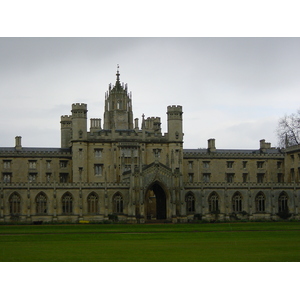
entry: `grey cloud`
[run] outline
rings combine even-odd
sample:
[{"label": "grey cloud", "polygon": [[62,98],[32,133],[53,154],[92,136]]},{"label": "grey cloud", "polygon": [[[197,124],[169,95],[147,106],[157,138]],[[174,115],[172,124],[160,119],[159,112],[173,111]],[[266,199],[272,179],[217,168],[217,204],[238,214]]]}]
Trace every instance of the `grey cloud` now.
[{"label": "grey cloud", "polygon": [[[219,142],[220,147],[230,147],[225,140],[231,140],[231,144],[241,143],[240,148],[256,147],[258,138],[249,133],[252,129],[256,136],[257,130],[250,124],[257,119],[257,124],[267,129],[265,139],[275,143],[276,137],[271,128],[274,124],[266,121],[297,110],[299,106],[300,56],[300,38],[294,38],[10,38],[0,38],[0,124],[2,131],[0,138],[0,146],[5,146],[18,129],[26,128],[26,132],[30,132],[30,139],[35,140],[42,146],[59,146],[59,119],[61,115],[70,114],[71,104],[75,102],[84,102],[88,104],[88,117],[103,117],[104,94],[109,84],[115,81],[116,64],[120,64],[121,81],[126,82],[133,95],[133,108],[135,117],[140,117],[144,113],[148,116],[160,116],[166,129],[166,106],[172,104],[184,105],[185,148],[197,147],[198,141],[206,145],[206,139],[222,133],[222,138]],[[233,124],[244,124],[248,139]],[[39,127],[49,131],[48,135],[43,135]],[[13,121],[15,129],[8,134]],[[221,129],[228,128],[228,133]]]}]

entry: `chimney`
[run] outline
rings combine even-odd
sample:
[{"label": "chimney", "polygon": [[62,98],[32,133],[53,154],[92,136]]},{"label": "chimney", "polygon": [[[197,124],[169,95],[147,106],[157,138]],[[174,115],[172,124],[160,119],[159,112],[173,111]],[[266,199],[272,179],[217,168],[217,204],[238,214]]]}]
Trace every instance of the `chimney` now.
[{"label": "chimney", "polygon": [[139,129],[139,127],[138,123],[139,119],[137,118],[134,119],[135,123],[135,129]]},{"label": "chimney", "polygon": [[16,136],[15,139],[15,149],[18,150],[22,150],[22,146],[21,141],[22,137],[20,136]]},{"label": "chimney", "polygon": [[271,143],[265,142],[265,139],[261,139],[263,140],[260,140],[260,149],[263,153],[266,149],[270,149],[271,147]]},{"label": "chimney", "polygon": [[208,151],[211,152],[215,152],[216,150],[215,143],[215,139],[209,139],[208,142]]}]

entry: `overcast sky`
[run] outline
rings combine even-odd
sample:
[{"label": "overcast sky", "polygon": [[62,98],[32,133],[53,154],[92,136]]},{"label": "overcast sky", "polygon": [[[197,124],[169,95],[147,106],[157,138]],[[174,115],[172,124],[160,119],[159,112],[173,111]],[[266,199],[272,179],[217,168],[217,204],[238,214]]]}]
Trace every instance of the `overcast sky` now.
[{"label": "overcast sky", "polygon": [[140,118],[143,113],[148,117],[161,116],[163,132],[166,132],[167,124],[166,111],[168,105],[182,105],[184,113],[184,148],[206,148],[208,138],[215,138],[217,149],[258,149],[260,138],[277,146],[276,129],[278,118],[297,111],[300,106],[300,38],[184,38],[0,38],[0,127],[0,147],[14,147],[14,138],[18,135],[22,136],[22,144],[26,147],[60,147],[60,116],[70,114],[72,103],[81,102],[88,104],[88,118],[103,118],[104,106],[104,95],[108,88],[109,83],[115,83],[117,63],[120,67],[121,81],[128,84],[128,90],[132,91],[134,118]]}]

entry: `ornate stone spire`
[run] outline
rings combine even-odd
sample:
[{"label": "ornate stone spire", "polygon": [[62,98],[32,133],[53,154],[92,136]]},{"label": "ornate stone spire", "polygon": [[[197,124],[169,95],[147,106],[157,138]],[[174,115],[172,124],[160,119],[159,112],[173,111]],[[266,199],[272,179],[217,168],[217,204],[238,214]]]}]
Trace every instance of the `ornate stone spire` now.
[{"label": "ornate stone spire", "polygon": [[119,64],[117,64],[117,70],[116,77],[117,75],[116,85],[120,85],[120,80],[119,76],[120,78],[119,68]]},{"label": "ornate stone spire", "polygon": [[104,126],[104,129],[123,129],[121,130],[133,129],[133,116],[131,100],[131,93],[128,93],[127,84],[124,87],[124,83],[121,84],[120,80],[119,65],[117,65],[116,80],[115,86],[109,85],[109,91],[106,93],[105,98]]}]

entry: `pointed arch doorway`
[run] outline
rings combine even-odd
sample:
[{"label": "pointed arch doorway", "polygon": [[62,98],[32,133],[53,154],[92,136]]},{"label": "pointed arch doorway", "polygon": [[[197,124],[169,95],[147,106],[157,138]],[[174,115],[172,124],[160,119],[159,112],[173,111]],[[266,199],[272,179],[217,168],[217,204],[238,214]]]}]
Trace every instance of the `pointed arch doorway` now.
[{"label": "pointed arch doorway", "polygon": [[165,192],[161,185],[157,182],[154,182],[149,188],[146,194],[145,209],[145,213],[147,220],[163,220],[167,218],[167,205],[166,201],[167,197]]}]

